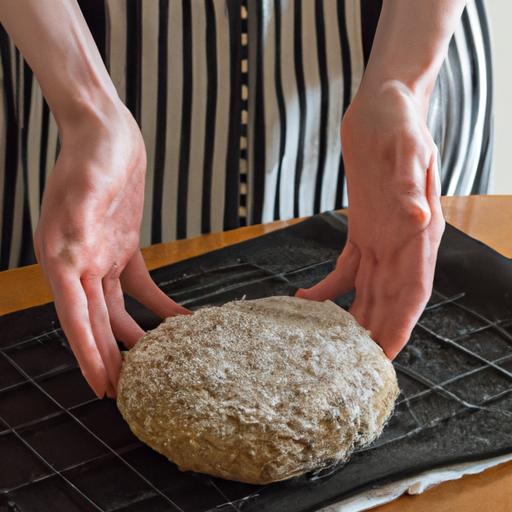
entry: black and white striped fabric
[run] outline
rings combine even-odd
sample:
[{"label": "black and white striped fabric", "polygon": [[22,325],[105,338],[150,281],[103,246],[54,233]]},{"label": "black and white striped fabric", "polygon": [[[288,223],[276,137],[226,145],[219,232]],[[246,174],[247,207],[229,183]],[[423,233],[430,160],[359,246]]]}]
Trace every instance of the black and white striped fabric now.
[{"label": "black and white striped fabric", "polygon": [[[347,205],[347,198],[339,138],[340,119],[358,89],[369,54],[381,6],[381,1],[338,0],[80,0],[81,7],[117,90],[139,123],[146,143],[148,162],[141,246],[239,226],[309,214]],[[4,30],[0,28],[0,87],[0,270],[34,262],[31,236],[37,224],[44,185],[59,152],[57,126],[32,73]],[[432,97],[428,122],[441,154],[443,194],[485,193],[488,187],[492,138],[492,83],[488,28],[482,0],[470,0],[452,42]]]}]

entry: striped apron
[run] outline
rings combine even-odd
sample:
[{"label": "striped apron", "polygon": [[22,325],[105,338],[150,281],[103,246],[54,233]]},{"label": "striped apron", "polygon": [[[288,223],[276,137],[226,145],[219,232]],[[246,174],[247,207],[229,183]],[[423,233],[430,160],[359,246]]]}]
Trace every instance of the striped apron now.
[{"label": "striped apron", "polygon": [[[251,224],[311,214],[348,205],[339,134],[340,119],[356,92],[367,63],[381,7],[379,0],[83,0],[78,1],[121,99],[127,104],[141,128],[148,155],[141,246]],[[37,224],[43,189],[59,152],[58,128],[33,74],[4,30],[0,27],[0,162],[0,270],[35,262],[31,236]],[[492,143],[492,81],[488,27],[483,0],[470,0],[452,39],[432,95],[428,123],[440,153],[443,194],[485,193],[488,189]]]}]

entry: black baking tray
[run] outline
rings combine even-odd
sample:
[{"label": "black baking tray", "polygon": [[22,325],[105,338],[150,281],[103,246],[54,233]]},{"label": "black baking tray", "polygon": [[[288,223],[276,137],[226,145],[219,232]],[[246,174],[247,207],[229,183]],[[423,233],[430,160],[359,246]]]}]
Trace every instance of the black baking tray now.
[{"label": "black baking tray", "polygon": [[[394,362],[401,390],[394,413],[380,438],[371,446],[356,452],[347,464],[275,484],[255,486],[180,471],[163,457],[139,442],[131,433],[111,400],[97,400],[85,383],[60,328],[52,303],[9,314],[0,318],[0,511],[175,511],[194,512],[311,511],[376,486],[448,464],[488,458],[512,451],[512,261],[448,225],[440,249],[432,297],[407,345]],[[208,304],[220,304],[233,299],[295,293],[296,288],[309,286],[330,272],[347,236],[347,218],[335,213],[325,213],[270,234],[150,272],[153,278],[165,292],[192,309]],[[154,327],[161,321],[134,301],[126,297],[127,309],[146,330]],[[349,306],[351,294],[338,299],[340,306]]]}]

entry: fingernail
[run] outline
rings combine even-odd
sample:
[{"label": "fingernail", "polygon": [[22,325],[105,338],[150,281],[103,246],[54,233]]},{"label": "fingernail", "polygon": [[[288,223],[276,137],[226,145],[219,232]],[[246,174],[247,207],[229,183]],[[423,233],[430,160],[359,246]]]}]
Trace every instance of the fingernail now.
[{"label": "fingernail", "polygon": [[89,383],[89,385],[92,390],[97,398],[101,400],[103,398],[104,394],[104,390],[100,388]]}]

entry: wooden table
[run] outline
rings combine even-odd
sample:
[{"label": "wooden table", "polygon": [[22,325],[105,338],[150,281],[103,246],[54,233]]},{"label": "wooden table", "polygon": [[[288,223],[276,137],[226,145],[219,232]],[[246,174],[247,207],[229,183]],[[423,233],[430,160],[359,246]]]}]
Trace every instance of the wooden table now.
[{"label": "wooden table", "polygon": [[[442,484],[418,496],[404,496],[389,504],[375,509],[381,512],[507,512],[512,511],[512,461],[477,475],[464,477],[463,479]],[[472,236],[482,241],[508,257],[512,258],[512,196],[472,196],[443,198],[443,208],[447,221]],[[282,221],[266,225],[257,225],[222,233],[215,233],[191,239],[150,246],[142,250],[148,267],[150,269],[195,256],[251,238],[297,222],[296,220]],[[10,312],[51,301],[52,296],[37,264],[0,272],[0,315]]]}]

